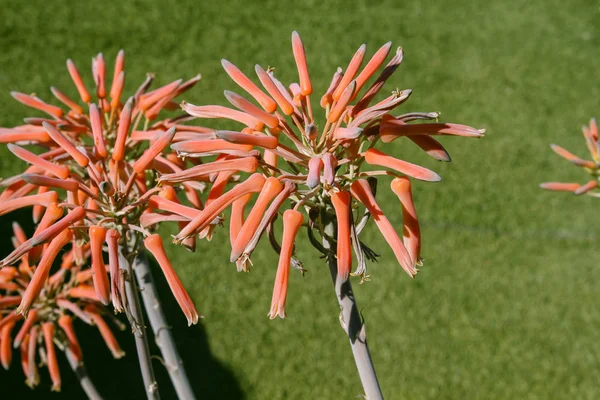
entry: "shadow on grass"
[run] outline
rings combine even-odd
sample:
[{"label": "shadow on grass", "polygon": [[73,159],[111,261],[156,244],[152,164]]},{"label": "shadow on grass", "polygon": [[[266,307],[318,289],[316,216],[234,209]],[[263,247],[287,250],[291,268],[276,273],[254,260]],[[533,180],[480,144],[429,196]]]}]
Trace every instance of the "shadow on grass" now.
[{"label": "shadow on grass", "polygon": [[[206,331],[201,323],[188,328],[186,319],[172,295],[158,266],[151,259],[151,267],[167,319],[173,330],[174,339],[183,359],[186,370],[197,398],[243,400],[245,397],[232,371],[214,358],[210,350]],[[89,374],[101,395],[106,399],[141,399],[146,398],[138,365],[133,337],[128,330],[114,333],[127,356],[119,360],[114,360],[97,330],[79,321],[75,321],[75,329],[83,351],[85,363]],[[6,371],[0,368],[0,380],[3,393],[19,399],[84,399],[85,395],[62,353],[58,353],[62,382],[62,389],[60,393],[50,392],[51,383],[46,368],[40,369],[40,385],[32,391],[24,383],[25,379],[20,364],[20,354],[15,351],[10,369]],[[30,210],[24,210],[0,218],[0,256],[3,257],[11,251],[12,221],[18,220],[29,235],[33,232]],[[155,357],[153,363],[162,399],[177,399],[168,375],[159,358]],[[154,338],[150,337],[152,355],[160,354],[154,342]]]}]

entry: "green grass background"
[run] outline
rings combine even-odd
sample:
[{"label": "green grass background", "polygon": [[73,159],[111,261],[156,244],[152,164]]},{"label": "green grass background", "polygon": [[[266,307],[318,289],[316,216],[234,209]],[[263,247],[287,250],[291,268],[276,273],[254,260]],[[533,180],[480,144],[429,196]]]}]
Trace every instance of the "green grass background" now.
[{"label": "green grass background", "polygon": [[[296,78],[289,33],[297,29],[303,37],[314,85],[321,93],[337,66],[344,67],[359,44],[367,43],[370,54],[388,39],[405,49],[405,60],[386,89],[412,88],[413,94],[401,111],[442,111],[443,120],[487,128],[484,140],[443,139],[454,160],[451,164],[437,163],[403,140],[385,146],[395,155],[439,171],[444,180],[437,184],[415,183],[415,197],[423,229],[425,266],[415,281],[407,279],[373,225],[366,231],[365,240],[382,254],[380,262],[371,266],[372,282],[355,287],[380,381],[387,399],[597,399],[600,395],[600,329],[598,251],[599,234],[593,199],[539,191],[538,183],[549,180],[585,180],[584,174],[552,154],[547,144],[558,143],[581,155],[586,153],[579,127],[598,112],[600,87],[597,82],[600,47],[600,7],[596,1],[573,0],[567,4],[559,0],[507,1],[299,1],[130,1],[126,2],[0,1],[0,127],[18,124],[29,112],[11,98],[8,91],[34,92],[48,100],[50,84],[74,93],[63,62],[70,57],[87,73],[91,57],[100,50],[111,63],[120,47],[126,49],[128,86],[132,91],[148,72],[156,72],[160,83],[202,72],[203,80],[185,99],[193,103],[224,104],[223,89],[235,89],[218,62],[225,57],[247,72],[256,63],[273,66],[286,83]],[[228,262],[226,230],[219,230],[212,243],[202,242],[195,255],[170,247],[169,254],[205,318],[200,327],[188,331],[174,306],[170,314],[200,399],[353,399],[362,391],[348,345],[339,326],[337,308],[326,266],[302,239],[297,250],[309,270],[305,278],[292,274],[286,320],[269,321],[267,317],[277,259],[265,243],[255,254],[253,272],[239,275]],[[126,333],[120,337],[130,351],[125,360],[111,361],[103,348],[87,359],[92,375],[107,398],[141,398],[133,349]],[[17,359],[10,374],[0,371],[1,392],[41,398],[82,398],[66,368],[63,395],[50,395],[47,375],[37,390],[24,389]],[[379,199],[397,227],[401,220],[397,199],[382,184]],[[0,176],[18,171],[18,164],[5,148],[0,149]],[[173,398],[163,372],[164,398]],[[94,331],[83,339],[94,352]],[[6,239],[10,218],[0,220]]]}]

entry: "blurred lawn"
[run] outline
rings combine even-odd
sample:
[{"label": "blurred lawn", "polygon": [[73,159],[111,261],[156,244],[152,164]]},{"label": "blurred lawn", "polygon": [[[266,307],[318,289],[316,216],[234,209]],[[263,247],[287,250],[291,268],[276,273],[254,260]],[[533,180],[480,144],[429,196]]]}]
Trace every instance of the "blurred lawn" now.
[{"label": "blurred lawn", "polygon": [[[295,78],[289,33],[298,29],[304,40],[317,93],[325,89],[336,66],[344,66],[363,41],[371,53],[388,39],[405,49],[405,60],[386,89],[413,88],[412,98],[401,108],[406,111],[442,111],[443,120],[488,128],[484,140],[444,139],[454,163],[436,163],[402,140],[388,146],[394,154],[438,171],[445,178],[441,184],[415,184],[415,195],[423,226],[425,266],[415,281],[408,280],[373,226],[366,232],[365,240],[382,254],[381,261],[371,267],[373,281],[356,288],[380,382],[388,399],[597,399],[600,395],[597,379],[600,369],[597,253],[594,246],[599,237],[592,199],[542,192],[536,186],[546,180],[585,180],[584,175],[552,154],[547,144],[558,143],[580,154],[586,154],[580,128],[599,109],[598,61],[600,8],[597,2],[544,0],[524,1],[383,2],[313,1],[295,2],[202,1],[54,2],[3,0],[0,6],[0,126],[12,126],[30,114],[10,97],[9,91],[34,92],[48,100],[50,84],[73,93],[64,63],[69,56],[86,72],[92,55],[101,50],[111,63],[119,48],[126,49],[128,85],[132,90],[147,72],[156,72],[160,83],[202,72],[203,80],[185,99],[191,102],[223,104],[222,90],[236,87],[221,69],[219,60],[226,57],[247,72],[256,63],[277,67],[285,83]],[[265,244],[256,253],[253,273],[237,274],[221,244],[228,238],[222,229],[210,243],[202,243],[195,255],[169,248],[176,266],[205,318],[203,332],[211,350],[200,352],[235,379],[248,399],[353,399],[362,392],[347,341],[339,327],[338,312],[327,269],[303,240],[297,248],[309,271],[305,278],[292,274],[287,320],[269,321],[267,317],[277,258]],[[139,382],[132,351],[126,361],[104,361],[92,371],[101,389]],[[397,226],[401,220],[397,199],[387,190],[380,190],[381,203]],[[2,393],[23,393],[21,376],[0,372]],[[200,398],[240,398],[236,391],[218,387],[234,381],[215,379],[215,386]],[[19,170],[13,158],[1,148],[0,176]],[[198,358],[189,370],[194,381],[214,370]],[[48,379],[33,395],[50,398]],[[189,336],[182,351],[193,354],[197,348]],[[130,375],[110,376],[117,369]],[[129,362],[127,371],[117,365]],[[177,330],[187,329],[177,320]]]}]

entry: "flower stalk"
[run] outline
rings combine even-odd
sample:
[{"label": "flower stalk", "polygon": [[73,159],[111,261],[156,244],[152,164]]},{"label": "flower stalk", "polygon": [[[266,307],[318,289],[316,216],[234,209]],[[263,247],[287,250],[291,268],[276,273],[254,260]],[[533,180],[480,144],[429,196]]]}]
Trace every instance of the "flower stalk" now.
[{"label": "flower stalk", "polygon": [[329,238],[336,237],[336,224],[334,220],[326,216],[322,212],[324,234],[322,240],[323,247],[327,250],[326,256],[336,295],[340,309],[340,323],[349,340],[353,355],[358,371],[366,399],[371,400],[383,400],[383,395],[377,377],[368,346],[366,336],[365,325],[357,305],[350,280],[345,279],[338,274],[338,262],[335,255],[335,246]]},{"label": "flower stalk", "polygon": [[158,293],[145,251],[140,251],[133,262],[133,269],[149,323],[155,337],[155,341],[161,352],[164,363],[176,392],[179,399],[196,399],[186,373],[182,359],[176,347],[174,339],[162,308]]},{"label": "flower stalk", "polygon": [[75,356],[71,351],[66,351],[65,353],[70,366],[74,373],[78,379],[82,389],[90,400],[103,400],[89,376],[85,367],[83,363],[79,362]]},{"label": "flower stalk", "polygon": [[120,249],[120,264],[126,267],[127,275],[125,282],[127,301],[129,307],[129,311],[133,320],[132,326],[140,368],[146,394],[149,400],[156,400],[160,399],[157,382],[154,374],[148,340],[141,306],[139,301],[138,290],[134,276],[134,272],[131,263],[126,259],[122,253],[122,249]]}]

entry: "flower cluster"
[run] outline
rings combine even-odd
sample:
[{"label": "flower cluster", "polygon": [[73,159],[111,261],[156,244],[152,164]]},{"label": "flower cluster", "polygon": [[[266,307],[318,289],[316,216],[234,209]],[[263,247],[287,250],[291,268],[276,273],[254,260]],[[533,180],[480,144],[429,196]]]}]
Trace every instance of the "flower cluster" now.
[{"label": "flower cluster", "polygon": [[540,187],[547,190],[556,191],[561,191],[570,192],[576,195],[583,195],[585,194],[600,198],[600,194],[593,189],[598,189],[599,183],[598,178],[600,175],[600,145],[598,139],[598,128],[595,120],[593,118],[588,125],[583,127],[583,134],[592,159],[593,160],[585,160],[571,153],[558,145],[552,144],[551,147],[554,152],[563,158],[575,165],[582,168],[594,178],[584,184],[574,183],[552,182],[542,183]]},{"label": "flower cluster", "polygon": [[[393,157],[374,147],[379,142],[386,144],[404,136],[437,160],[450,161],[448,153],[434,137],[449,135],[479,138],[484,131],[462,125],[437,122],[437,112],[393,114],[394,110],[408,99],[412,90],[396,90],[380,101],[375,101],[383,86],[402,61],[404,52],[399,47],[389,62],[384,63],[391,50],[391,43],[386,43],[361,67],[366,58],[366,45],[360,46],[343,72],[340,67],[334,74],[330,85],[319,101],[324,112],[323,120],[314,113],[311,98],[313,91],[303,43],[295,31],[292,36],[292,48],[300,80],[286,86],[276,78],[273,68],[254,67],[263,89],[259,88],[249,77],[227,60],[221,61],[225,71],[255,102],[233,91],[225,91],[225,97],[234,108],[217,105],[198,106],[183,102],[182,108],[192,116],[199,118],[225,118],[241,125],[235,130],[207,131],[195,137],[173,143],[171,148],[187,159],[203,160],[197,166],[162,176],[158,180],[166,184],[188,181],[212,182],[210,194],[203,210],[189,210],[165,199],[156,202],[155,206],[165,212],[161,220],[185,220],[185,225],[174,238],[175,243],[183,243],[199,234],[204,235],[223,218],[220,214],[231,206],[230,235],[232,262],[236,262],[239,270],[248,270],[252,253],[263,234],[267,231],[271,243],[280,256],[269,317],[284,316],[290,266],[302,269],[302,264],[292,256],[295,236],[306,220],[301,210],[306,210],[309,236],[314,245],[324,251],[312,230],[327,238],[323,228],[326,218],[335,221],[338,233],[329,241],[336,242],[337,270],[340,278],[345,281],[351,273],[354,249],[358,265],[353,274],[366,278],[365,258],[374,258],[374,253],[359,241],[358,236],[370,214],[402,267],[413,278],[421,262],[419,226],[412,198],[410,178],[434,182],[442,179],[431,170]],[[403,240],[399,236],[375,199],[374,184],[377,176],[392,176],[391,189],[399,198],[403,212]],[[273,232],[273,221],[282,212],[283,221],[282,242],[278,243]],[[225,185],[240,171],[250,176],[225,192]],[[245,209],[254,193],[258,193],[255,203],[246,216]],[[279,210],[288,199],[292,206],[284,212]],[[360,205],[367,209],[362,215],[356,211]],[[364,170],[365,164],[379,169]]]},{"label": "flower cluster", "polygon": [[[30,165],[23,173],[1,180],[0,185],[5,188],[0,195],[0,215],[25,207],[33,206],[33,218],[37,226],[33,237],[19,244],[13,252],[0,262],[1,267],[14,265],[26,256],[35,276],[26,288],[30,296],[24,297],[16,313],[25,315],[45,287],[48,270],[61,249],[70,244],[74,265],[86,272],[91,258],[90,274],[95,295],[104,306],[112,302],[115,312],[124,312],[131,318],[123,282],[128,278],[130,261],[144,245],[157,259],[175,296],[190,324],[197,322],[199,316],[191,300],[166,257],[160,239],[150,231],[154,208],[149,199],[156,195],[172,196],[175,190],[184,192],[193,207],[202,208],[199,192],[205,185],[196,182],[158,186],[158,178],[162,173],[171,174],[187,167],[168,146],[172,142],[196,136],[194,129],[204,132],[203,128],[186,127],[181,123],[190,117],[183,115],[158,121],[160,111],[178,109],[174,99],[199,82],[200,75],[187,81],[177,80],[154,90],[148,90],[154,78],[150,74],[133,95],[125,100],[122,94],[125,81],[124,54],[121,50],[116,59],[112,83],[109,89],[106,82],[106,65],[103,55],[99,54],[93,59],[92,70],[95,84],[94,93],[88,91],[75,64],[69,59],[66,66],[84,107],[54,86],[50,91],[66,108],[52,105],[33,95],[13,92],[13,97],[27,106],[47,114],[46,118],[37,117],[25,118],[25,124],[12,128],[0,128],[0,143],[8,143],[9,151]],[[43,253],[45,263],[42,270],[39,258]],[[193,249],[194,239],[185,243]]]},{"label": "flower cluster", "polygon": [[[25,253],[15,265],[6,267],[0,270],[0,362],[5,369],[9,368],[12,358],[13,347],[19,350],[22,368],[26,378],[26,383],[32,388],[39,383],[37,356],[47,366],[52,382],[52,390],[59,391],[61,386],[61,378],[56,353],[56,348],[69,353],[78,362],[82,362],[82,352],[75,331],[73,316],[90,325],[95,325],[114,357],[119,358],[124,355],[104,318],[110,317],[107,309],[101,302],[91,284],[93,270],[76,265],[74,248],[63,253],[59,269],[50,275],[52,264],[59,251],[72,240],[73,235],[69,229],[65,229],[52,240],[42,254],[41,247],[34,248]],[[13,244],[17,249],[29,240],[17,222],[13,226]],[[90,251],[89,245],[83,245],[82,251],[86,256]],[[56,204],[48,207],[55,208]]]}]

